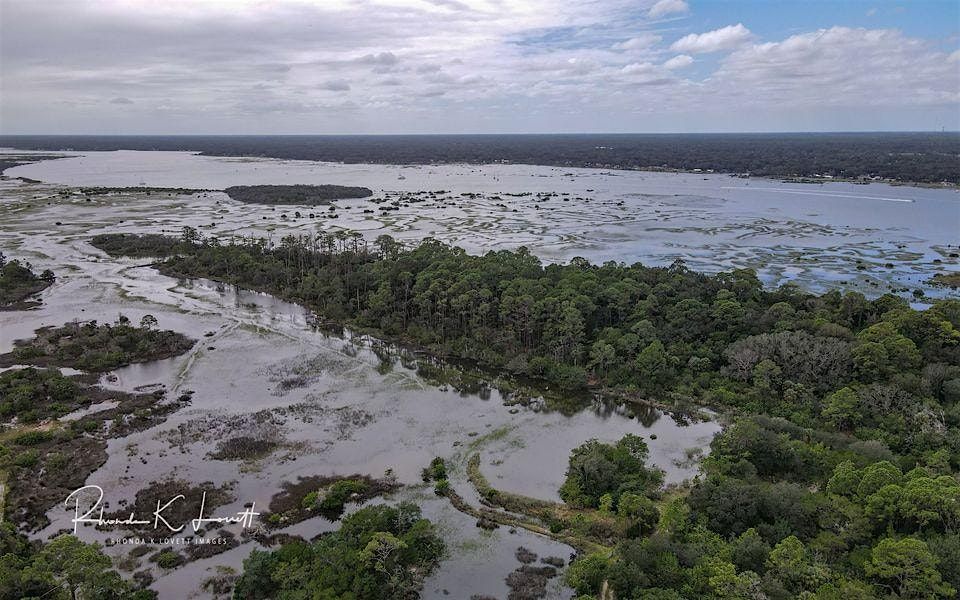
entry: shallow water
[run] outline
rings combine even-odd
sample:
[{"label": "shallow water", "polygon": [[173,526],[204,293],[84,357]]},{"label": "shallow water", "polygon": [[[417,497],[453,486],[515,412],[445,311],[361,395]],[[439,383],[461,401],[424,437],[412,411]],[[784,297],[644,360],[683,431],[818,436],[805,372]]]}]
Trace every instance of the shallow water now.
[{"label": "shallow water", "polygon": [[[664,264],[682,256],[692,268],[714,271],[739,266],[756,266],[767,283],[792,280],[814,287],[845,281],[867,293],[923,281],[945,266],[957,269],[947,245],[955,244],[960,205],[954,191],[840,184],[808,186],[707,175],[656,174],[506,165],[414,167],[201,157],[187,153],[111,152],[38,163],[6,172],[51,183],[0,181],[0,250],[56,272],[58,282],[40,294],[43,306],[26,312],[0,312],[0,353],[41,326],[79,319],[115,320],[121,312],[136,323],[144,314],[154,314],[162,328],[178,330],[200,340],[191,353],[171,359],[119,369],[101,379],[106,388],[133,392],[163,385],[171,398],[192,389],[194,401],[160,426],[109,443],[109,461],[87,480],[104,488],[112,510],[151,482],[170,476],[192,482],[233,483],[234,502],[217,511],[226,515],[251,501],[264,508],[283,482],[302,476],[359,473],[379,477],[389,469],[409,487],[390,500],[415,499],[439,526],[451,549],[450,556],[424,586],[426,598],[466,598],[475,593],[506,597],[505,577],[518,565],[513,553],[520,544],[542,555],[568,556],[571,548],[526,532],[483,531],[420,483],[420,471],[435,455],[451,459],[451,483],[466,499],[475,499],[463,468],[469,453],[480,451],[482,471],[496,488],[555,500],[570,450],[588,439],[614,440],[629,432],[641,434],[650,444],[651,458],[675,482],[697,474],[690,456],[705,448],[719,427],[715,422],[679,423],[653,409],[640,410],[597,403],[569,416],[537,406],[507,407],[498,392],[470,396],[428,384],[400,359],[385,365],[365,338],[332,338],[314,330],[304,308],[268,296],[202,280],[178,281],[161,275],[140,260],[110,258],[88,245],[89,238],[100,232],[177,232],[186,224],[217,235],[282,235],[350,228],[372,239],[383,232],[411,241],[431,235],[477,252],[527,244],[547,261],[576,257]],[[434,199],[380,215],[371,201],[338,201],[338,220],[292,215],[329,212],[324,208],[268,207],[239,204],[218,191],[193,195],[129,192],[85,198],[64,185],[211,187],[256,183],[331,183],[369,186],[382,198],[397,191],[450,190]],[[154,586],[163,598],[205,597],[199,584],[225,566],[237,569],[256,544],[248,542],[221,555],[160,574]],[[271,439],[280,445],[270,456],[251,463],[212,460],[208,455],[220,441],[237,436]],[[334,526],[318,516],[289,529],[308,538]],[[72,526],[66,509],[54,508],[42,537]],[[109,534],[87,527],[80,531],[85,540],[105,540]],[[509,193],[557,193],[549,198],[505,196]],[[554,579],[551,598],[571,595]],[[130,548],[113,547],[108,552],[122,557]]]},{"label": "shallow water", "polygon": [[[326,208],[264,207],[235,203],[219,193],[202,194],[157,214],[156,226],[201,225],[212,233],[259,234],[269,230],[278,238],[286,233],[341,229],[360,230],[370,241],[384,232],[409,241],[431,236],[480,252],[526,245],[547,261],[565,261],[577,255],[599,262],[611,260],[663,265],[682,258],[693,269],[710,272],[742,267],[754,268],[767,284],[795,281],[812,290],[841,286],[877,296],[891,288],[924,287],[934,296],[946,293],[924,284],[934,273],[958,269],[957,246],[960,241],[960,194],[957,190],[851,183],[802,184],[710,174],[679,174],[513,165],[450,165],[420,166],[343,164],[271,159],[207,157],[185,152],[89,152],[72,158],[46,161],[9,169],[6,174],[68,185],[185,187],[211,189],[250,184],[323,183],[370,186],[380,198],[425,190],[448,192],[421,203],[409,203],[383,215],[370,200],[339,201],[338,220],[292,216],[294,212],[324,214]],[[477,198],[462,197],[464,193],[480,194]],[[557,195],[538,199],[541,192]]]},{"label": "shallow water", "polygon": [[[462,465],[471,451],[481,452],[483,472],[497,487],[555,500],[569,451],[591,437],[612,440],[629,431],[648,437],[653,461],[665,469],[671,482],[695,475],[697,464],[686,462],[686,449],[704,447],[719,428],[713,421],[682,425],[652,409],[639,414],[599,404],[570,416],[538,407],[507,407],[496,390],[481,398],[431,386],[397,359],[388,370],[365,338],[331,338],[314,330],[304,308],[268,296],[202,280],[178,281],[161,275],[138,260],[109,258],[86,243],[95,232],[156,228],[158,219],[173,229],[178,221],[168,211],[191,201],[176,197],[97,198],[92,202],[56,196],[50,186],[0,183],[0,246],[7,255],[27,258],[40,268],[54,268],[59,279],[40,295],[43,305],[30,311],[0,313],[0,353],[11,349],[15,339],[29,337],[34,329],[79,318],[113,321],[122,313],[136,323],[145,313],[154,315],[162,328],[178,330],[200,340],[192,351],[181,357],[118,369],[101,378],[105,388],[127,391],[149,391],[162,384],[171,398],[192,389],[194,401],[158,427],[109,442],[107,463],[86,481],[104,488],[109,512],[150,483],[171,476],[193,483],[233,483],[234,501],[216,512],[229,515],[251,501],[264,508],[283,482],[309,475],[362,473],[378,477],[390,468],[402,483],[420,486],[420,470],[436,455],[453,460],[451,484],[466,497],[471,496]],[[466,597],[477,592],[506,597],[505,577],[519,565],[513,554],[520,544],[541,554],[568,558],[571,548],[526,532],[484,531],[422,486],[402,492],[392,500],[409,497],[422,501],[426,514],[437,521],[451,548],[450,556],[426,583],[424,597]],[[154,587],[163,598],[206,597],[199,584],[225,566],[237,569],[256,544],[248,542],[221,555],[158,574]],[[269,457],[250,463],[212,460],[208,455],[220,441],[236,436],[268,438],[281,444]],[[58,506],[49,512],[51,524],[36,535],[46,537],[71,527],[72,512]],[[334,526],[318,517],[290,529],[309,538]],[[118,534],[81,527],[83,540],[104,542]],[[129,545],[107,548],[114,557],[126,556]],[[569,596],[556,578],[551,597]]]}]

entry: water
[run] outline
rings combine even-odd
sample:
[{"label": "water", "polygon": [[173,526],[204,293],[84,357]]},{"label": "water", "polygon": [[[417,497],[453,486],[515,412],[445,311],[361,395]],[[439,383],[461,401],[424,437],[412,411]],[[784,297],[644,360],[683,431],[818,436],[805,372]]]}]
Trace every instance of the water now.
[{"label": "water", "polygon": [[[112,321],[122,313],[136,323],[144,314],[154,314],[162,328],[178,330],[200,341],[187,355],[118,369],[100,380],[107,389],[144,392],[163,386],[171,398],[192,389],[194,401],[158,427],[109,442],[107,463],[86,480],[105,489],[109,512],[152,482],[172,477],[190,482],[232,483],[235,500],[216,512],[227,515],[251,501],[264,508],[283,482],[302,476],[362,473],[379,478],[388,468],[409,488],[390,500],[416,499],[446,537],[452,553],[425,585],[425,597],[468,597],[476,592],[506,597],[505,577],[519,565],[512,554],[521,544],[544,556],[568,557],[571,548],[526,532],[483,531],[420,483],[420,470],[436,455],[452,460],[452,485],[467,498],[471,490],[462,468],[469,452],[480,451],[483,471],[495,486],[546,499],[556,499],[569,450],[593,437],[613,441],[628,431],[648,438],[653,462],[666,470],[669,482],[694,476],[698,467],[687,460],[686,449],[704,447],[720,427],[711,421],[682,425],[652,409],[641,412],[598,404],[569,416],[535,407],[507,407],[496,390],[481,398],[431,386],[398,360],[386,371],[366,339],[328,337],[312,329],[306,309],[271,297],[202,280],[175,280],[161,275],[138,260],[109,258],[87,244],[90,236],[104,231],[170,230],[196,221],[211,199],[137,194],[92,199],[59,195],[60,187],[9,181],[0,183],[0,249],[57,272],[57,282],[41,294],[43,304],[36,310],[0,313],[0,352],[10,351],[16,339],[29,337],[34,329],[78,319]],[[158,575],[154,587],[163,598],[204,597],[199,584],[225,565],[237,569],[256,544],[248,541],[236,549]],[[237,436],[265,437],[280,443],[276,452],[254,463],[218,461],[207,456],[222,440]],[[230,206],[230,231],[260,227],[258,207]],[[70,512],[58,506],[48,513],[52,523],[36,535],[43,538],[72,527]],[[295,526],[292,531],[309,538],[334,526],[319,517]],[[81,528],[82,540],[105,542],[112,533]],[[557,578],[552,585],[552,598],[570,595]],[[126,556],[130,546],[107,548],[111,555]]]},{"label": "water", "polygon": [[[44,182],[0,181],[0,250],[57,272],[57,282],[41,294],[42,307],[24,312],[0,312],[0,353],[39,327],[79,319],[115,320],[121,312],[136,323],[144,314],[154,314],[162,328],[178,330],[200,341],[186,356],[118,369],[101,380],[108,389],[131,391],[165,388],[170,398],[192,389],[194,401],[158,427],[109,442],[107,463],[87,480],[105,488],[111,510],[151,482],[171,476],[191,482],[233,483],[235,501],[217,511],[229,514],[251,501],[264,508],[283,483],[301,476],[362,473],[378,477],[390,468],[408,488],[389,500],[415,499],[445,535],[452,552],[424,588],[426,598],[465,598],[475,593],[506,597],[505,577],[518,565],[513,554],[520,544],[542,555],[568,557],[571,548],[526,532],[483,531],[420,483],[420,470],[436,455],[451,460],[451,483],[466,499],[474,498],[462,467],[470,452],[480,451],[482,472],[498,488],[555,501],[570,450],[590,438],[611,441],[631,432],[648,439],[652,462],[665,469],[668,482],[682,481],[698,472],[689,454],[705,448],[719,427],[715,422],[679,423],[658,411],[595,403],[572,415],[531,407],[507,407],[496,390],[483,397],[432,387],[397,359],[387,369],[365,338],[329,337],[313,329],[308,311],[272,297],[202,280],[176,280],[160,275],[142,260],[110,258],[88,245],[93,234],[108,232],[177,232],[186,224],[215,235],[282,235],[346,229],[360,230],[369,241],[384,232],[411,241],[430,235],[478,252],[527,245],[547,261],[577,257],[665,264],[682,257],[693,268],[711,271],[753,265],[767,282],[795,281],[813,288],[841,282],[875,295],[891,285],[915,287],[939,270],[954,269],[960,202],[955,191],[876,185],[807,186],[713,175],[658,174],[508,165],[414,167],[203,157],[181,152],[104,152],[18,167],[6,173]],[[369,200],[340,201],[337,220],[294,216],[328,212],[325,208],[267,207],[235,203],[218,191],[191,195],[129,192],[86,198],[64,186],[156,186],[210,188],[261,183],[331,183],[372,187],[378,198],[405,191],[448,190],[439,201],[414,203],[381,216]],[[237,569],[256,544],[249,542],[220,555],[159,574],[154,586],[163,598],[204,597],[199,584],[225,566]],[[267,437],[280,445],[270,456],[251,463],[217,461],[207,456],[223,440],[237,436]],[[54,508],[41,538],[71,526],[67,510]],[[307,539],[334,526],[319,517],[290,528]],[[81,538],[102,541],[110,534],[84,528]],[[550,597],[570,596],[555,579]],[[123,556],[130,548],[109,548],[110,553]]]},{"label": "water", "polygon": [[[793,281],[815,291],[837,286],[875,296],[892,289],[924,287],[933,297],[946,293],[925,284],[936,272],[957,271],[960,222],[960,195],[957,190],[851,183],[800,184],[713,174],[685,174],[562,168],[521,165],[454,165],[420,166],[344,164],[270,159],[208,157],[186,152],[88,152],[72,158],[41,162],[9,169],[6,174],[68,185],[187,187],[219,190],[231,185],[313,183],[368,186],[383,197],[423,190],[446,191],[441,200],[411,204],[382,215],[369,200],[339,201],[338,220],[306,217],[308,213],[325,214],[325,208],[269,207],[239,204],[216,192],[160,204],[151,196],[149,218],[141,218],[138,198],[103,200],[131,219],[138,229],[174,228],[188,223],[212,234],[273,235],[343,229],[359,231],[370,241],[383,232],[412,242],[430,236],[480,252],[527,245],[546,261],[565,261],[577,255],[599,262],[610,260],[664,265],[681,258],[693,269],[710,272],[742,267],[756,268],[763,281],[773,285]],[[463,192],[481,194],[476,198],[462,197]],[[557,194],[548,198],[536,198],[538,193]]]}]

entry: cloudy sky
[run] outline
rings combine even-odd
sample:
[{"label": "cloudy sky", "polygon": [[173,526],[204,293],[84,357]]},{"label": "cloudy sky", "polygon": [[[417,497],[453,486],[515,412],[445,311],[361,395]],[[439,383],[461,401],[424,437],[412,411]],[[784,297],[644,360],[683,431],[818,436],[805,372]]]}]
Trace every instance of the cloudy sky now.
[{"label": "cloudy sky", "polygon": [[0,0],[0,133],[360,133],[760,131],[960,129],[960,1],[675,0]]}]

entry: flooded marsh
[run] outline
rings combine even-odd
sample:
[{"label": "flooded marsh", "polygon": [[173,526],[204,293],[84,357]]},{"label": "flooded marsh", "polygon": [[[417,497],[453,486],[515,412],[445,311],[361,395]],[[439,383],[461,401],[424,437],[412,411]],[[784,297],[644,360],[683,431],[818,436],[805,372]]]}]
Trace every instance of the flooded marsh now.
[{"label": "flooded marsh", "polygon": [[[336,231],[358,232],[370,242],[383,232],[410,242],[430,236],[479,252],[527,245],[546,262],[573,258],[666,264],[681,258],[693,269],[709,271],[753,266],[768,285],[792,281],[811,289],[838,284],[873,296],[891,289],[922,287],[937,272],[956,271],[960,199],[955,191],[856,184],[802,185],[710,175],[625,172],[504,165],[389,166],[203,157],[188,153],[110,152],[40,162],[8,169],[6,180],[0,181],[0,250],[57,273],[57,281],[38,295],[43,304],[29,311],[0,312],[0,354],[41,327],[81,320],[113,321],[121,314],[136,322],[149,313],[160,325],[199,341],[184,355],[118,368],[99,378],[103,389],[134,394],[163,390],[170,399],[191,391],[190,402],[155,426],[107,441],[106,460],[85,482],[107,490],[106,509],[112,513],[137,500],[137,494],[172,478],[227,489],[216,511],[233,514],[252,504],[266,513],[273,498],[294,481],[354,475],[395,479],[399,488],[385,490],[387,501],[414,500],[439,528],[448,545],[448,556],[424,587],[425,598],[507,597],[509,581],[523,586],[521,546],[539,557],[569,558],[571,547],[521,529],[482,529],[421,481],[421,470],[436,456],[448,460],[450,485],[471,504],[479,502],[465,472],[470,455],[480,453],[482,471],[495,488],[557,502],[570,450],[591,438],[612,442],[631,432],[644,437],[652,463],[665,470],[668,484],[696,476],[698,460],[719,428],[715,421],[676,419],[656,409],[593,399],[571,414],[538,402],[515,404],[493,386],[471,394],[423,378],[408,353],[347,330],[340,336],[320,332],[308,310],[267,295],[203,280],[178,280],[161,275],[144,259],[111,258],[88,243],[96,233],[178,233],[186,225],[215,236],[281,236]],[[125,546],[108,546],[108,554],[149,573],[161,598],[211,597],[215,586],[202,583],[240,571],[243,559],[261,543],[235,526],[224,526],[238,542],[211,556],[200,553],[176,568],[167,568]],[[220,189],[231,185],[321,183],[370,186],[375,198],[336,201],[336,208],[244,205],[217,191],[192,193],[124,191],[85,196],[78,186],[141,186]],[[338,525],[318,515],[270,532],[309,539]],[[560,577],[543,577],[536,558],[525,571],[550,598],[569,597]],[[51,523],[34,535],[45,538],[72,526],[71,511],[59,506],[47,513]],[[89,526],[80,528],[81,539],[105,543],[116,534]],[[930,288],[930,295],[953,293]]]}]

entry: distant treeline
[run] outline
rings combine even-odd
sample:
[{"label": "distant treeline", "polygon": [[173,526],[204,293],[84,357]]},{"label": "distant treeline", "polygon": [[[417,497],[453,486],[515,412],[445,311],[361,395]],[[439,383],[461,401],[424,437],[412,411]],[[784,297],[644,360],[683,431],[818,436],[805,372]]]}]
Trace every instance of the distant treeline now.
[{"label": "distant treeline", "polygon": [[235,186],[229,187],[224,190],[232,199],[246,203],[271,204],[324,205],[329,204],[333,200],[370,197],[373,193],[371,189],[365,187],[330,185],[254,185],[252,186]]},{"label": "distant treeline", "polygon": [[250,156],[358,163],[420,164],[465,162],[479,164],[499,162],[579,167],[718,171],[776,177],[812,177],[818,175],[849,178],[876,177],[907,182],[934,183],[944,181],[960,184],[960,132],[936,133],[803,133],[775,134],[619,134],[367,136],[0,136],[0,145],[35,150],[190,150],[216,156]]}]

